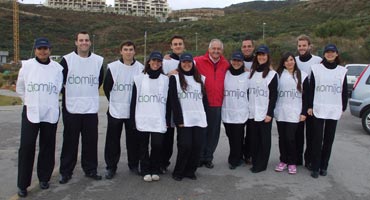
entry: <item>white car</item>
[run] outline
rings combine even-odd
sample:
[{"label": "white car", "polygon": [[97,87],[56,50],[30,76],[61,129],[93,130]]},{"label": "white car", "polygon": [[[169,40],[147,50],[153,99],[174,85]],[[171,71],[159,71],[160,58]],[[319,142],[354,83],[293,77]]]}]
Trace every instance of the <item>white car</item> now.
[{"label": "white car", "polygon": [[350,93],[352,91],[353,87],[354,84],[361,73],[367,66],[369,64],[348,64],[344,66],[347,70],[347,76],[348,92]]}]

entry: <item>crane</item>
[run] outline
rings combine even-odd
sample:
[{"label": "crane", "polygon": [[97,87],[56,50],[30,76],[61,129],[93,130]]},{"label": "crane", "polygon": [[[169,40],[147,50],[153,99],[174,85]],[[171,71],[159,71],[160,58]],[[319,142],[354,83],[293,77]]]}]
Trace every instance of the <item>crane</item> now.
[{"label": "crane", "polygon": [[17,0],[13,0],[13,39],[14,57],[14,63],[18,63],[20,59],[19,56],[19,9]]}]

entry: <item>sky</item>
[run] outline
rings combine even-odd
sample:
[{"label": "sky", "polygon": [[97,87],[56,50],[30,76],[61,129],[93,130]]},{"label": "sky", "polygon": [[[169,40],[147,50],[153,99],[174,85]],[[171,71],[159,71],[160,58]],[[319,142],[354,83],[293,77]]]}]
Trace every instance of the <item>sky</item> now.
[{"label": "sky", "polygon": [[[250,1],[252,0],[167,0],[168,3],[172,10],[186,9],[193,8],[199,8],[203,7],[214,8],[223,8],[229,6],[233,4]],[[24,1],[19,0],[19,2],[28,4],[29,3],[34,3],[32,4],[40,3],[44,3],[45,0],[22,0]],[[107,4],[113,5],[114,0],[106,0]]]}]

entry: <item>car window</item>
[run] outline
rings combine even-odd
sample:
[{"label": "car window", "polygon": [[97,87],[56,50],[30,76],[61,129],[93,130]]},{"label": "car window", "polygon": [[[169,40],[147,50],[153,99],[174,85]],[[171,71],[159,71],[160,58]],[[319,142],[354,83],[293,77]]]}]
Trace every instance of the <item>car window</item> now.
[{"label": "car window", "polygon": [[370,85],[370,75],[369,75],[366,81],[366,85]]},{"label": "car window", "polygon": [[347,67],[348,71],[347,70],[347,75],[355,76],[359,76],[366,66],[351,66]]}]

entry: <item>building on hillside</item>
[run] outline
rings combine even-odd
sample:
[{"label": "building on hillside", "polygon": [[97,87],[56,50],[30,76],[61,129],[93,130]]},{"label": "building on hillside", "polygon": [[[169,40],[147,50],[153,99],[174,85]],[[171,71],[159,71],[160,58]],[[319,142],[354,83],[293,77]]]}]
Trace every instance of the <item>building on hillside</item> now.
[{"label": "building on hillside", "polygon": [[9,52],[7,51],[0,51],[0,64],[4,64],[7,63],[7,57],[9,56]]},{"label": "building on hillside", "polygon": [[48,7],[54,8],[71,10],[82,11],[101,12],[105,10],[106,5],[105,0],[46,0],[45,5]]},{"label": "building on hillside", "polygon": [[221,17],[225,15],[225,14],[224,10],[220,9],[202,8],[198,9],[191,9],[177,10],[173,11],[169,14],[169,18],[182,20],[183,19],[187,19],[184,21],[188,21],[189,19],[193,19],[197,18],[199,20],[210,20],[214,18],[215,17]]},{"label": "building on hillside", "polygon": [[115,0],[114,6],[117,13],[122,14],[138,16],[151,16],[159,18],[167,18],[168,14],[170,11],[167,1],[168,0]]}]

